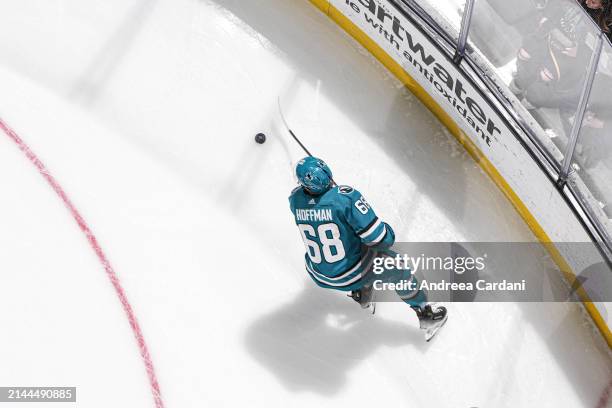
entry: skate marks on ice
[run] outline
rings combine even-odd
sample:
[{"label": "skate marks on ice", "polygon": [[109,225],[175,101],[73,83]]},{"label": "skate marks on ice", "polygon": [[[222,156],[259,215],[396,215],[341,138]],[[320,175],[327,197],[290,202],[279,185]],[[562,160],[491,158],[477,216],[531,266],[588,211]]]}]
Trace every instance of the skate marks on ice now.
[{"label": "skate marks on ice", "polygon": [[60,1],[37,2],[25,1],[6,5],[0,18],[0,39],[0,64],[40,84],[86,109],[93,105],[103,96],[108,96],[109,84],[123,68],[126,62],[133,60],[141,45],[139,41],[156,12],[160,0],[112,0],[101,2],[89,1],[67,3]]},{"label": "skate marks on ice", "polygon": [[282,305],[272,312],[261,317],[249,326],[245,335],[245,344],[248,351],[255,360],[274,375],[279,382],[290,391],[297,392],[308,391],[330,397],[339,393],[348,383],[350,372],[359,368],[382,347],[411,347],[412,352],[424,352],[429,346],[423,339],[423,335],[416,325],[410,323],[410,309],[405,307],[406,324],[386,319],[378,313],[374,315],[363,309],[343,293],[319,288],[309,281],[305,281],[303,289],[291,303]]},{"label": "skate marks on ice", "polygon": [[104,91],[113,74],[120,66],[125,58],[129,57],[129,52],[138,40],[138,35],[153,13],[158,0],[141,0],[130,8],[108,38],[102,45],[82,72],[74,81],[68,93],[70,98],[73,98],[85,105],[94,103],[100,93]]}]

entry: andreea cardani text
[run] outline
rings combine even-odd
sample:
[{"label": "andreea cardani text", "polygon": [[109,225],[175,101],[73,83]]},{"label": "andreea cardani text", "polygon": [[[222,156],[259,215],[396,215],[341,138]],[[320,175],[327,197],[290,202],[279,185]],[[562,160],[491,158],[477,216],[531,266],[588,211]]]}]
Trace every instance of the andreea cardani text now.
[{"label": "andreea cardani text", "polygon": [[411,291],[417,290],[440,291],[471,291],[475,289],[481,291],[526,291],[526,281],[522,280],[517,282],[513,282],[505,280],[497,282],[489,282],[483,279],[473,282],[449,282],[444,280],[437,282],[428,282],[426,279],[419,282],[411,279],[407,279],[396,282],[385,282],[382,280],[375,280],[373,284],[374,290],[382,290]]}]

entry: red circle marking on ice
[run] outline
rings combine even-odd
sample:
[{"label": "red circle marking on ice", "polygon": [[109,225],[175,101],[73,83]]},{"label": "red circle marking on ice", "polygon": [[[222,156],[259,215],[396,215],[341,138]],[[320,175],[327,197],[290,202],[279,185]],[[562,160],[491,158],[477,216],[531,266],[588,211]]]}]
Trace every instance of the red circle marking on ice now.
[{"label": "red circle marking on ice", "polygon": [[610,380],[610,381],[606,387],[603,391],[598,402],[597,408],[604,408],[608,407],[608,405],[612,392],[612,380]]},{"label": "red circle marking on ice", "polygon": [[156,408],[163,408],[164,404],[162,399],[159,385],[151,357],[139,324],[134,313],[133,309],[121,284],[118,277],[90,228],[57,181],[42,162],[23,140],[0,118],[0,127],[4,132],[18,147],[46,180],[63,202],[86,237],[102,265],[121,303],[126,314],[139,348],[140,353],[146,369]]}]

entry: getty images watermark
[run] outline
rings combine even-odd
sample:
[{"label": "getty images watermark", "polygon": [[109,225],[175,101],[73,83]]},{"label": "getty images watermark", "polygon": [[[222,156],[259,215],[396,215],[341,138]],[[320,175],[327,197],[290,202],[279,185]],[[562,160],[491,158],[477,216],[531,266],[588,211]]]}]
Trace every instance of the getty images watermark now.
[{"label": "getty images watermark", "polygon": [[476,302],[556,302],[579,301],[585,291],[593,302],[612,302],[612,271],[599,255],[596,247],[590,243],[554,243],[561,253],[574,254],[574,270],[562,270],[566,265],[555,258],[539,243],[482,242],[440,243],[413,243],[397,242],[391,251],[380,253],[373,259],[368,278],[376,293],[377,302],[401,301],[398,297],[417,290],[426,291],[429,301]]},{"label": "getty images watermark", "polygon": [[483,272],[486,268],[487,253],[480,257],[427,256],[423,254],[416,257],[406,254],[390,253],[373,259],[372,272],[376,275],[384,275],[390,271],[410,271],[410,275],[422,273],[425,277],[420,280],[405,276],[397,281],[380,279],[374,280],[373,284],[374,290],[390,290],[413,291],[418,290],[433,291],[453,291],[457,290],[470,291],[475,289],[481,291],[526,291],[527,280],[523,279],[517,282],[504,279],[500,281],[488,281],[484,279],[478,279],[474,282],[464,282],[448,281],[444,279],[438,280],[428,280],[426,271],[443,271],[460,275],[468,271],[474,271]]}]

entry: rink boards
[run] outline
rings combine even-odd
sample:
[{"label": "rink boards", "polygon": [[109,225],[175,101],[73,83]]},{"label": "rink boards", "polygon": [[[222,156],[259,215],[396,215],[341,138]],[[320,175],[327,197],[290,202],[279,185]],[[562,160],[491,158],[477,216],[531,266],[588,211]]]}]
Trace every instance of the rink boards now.
[{"label": "rink boards", "polygon": [[[591,238],[554,184],[534,160],[506,122],[492,106],[492,95],[488,95],[472,83],[420,28],[389,0],[309,0],[366,48],[419,98],[428,107],[459,141],[504,193],[537,237],[548,250],[560,269],[565,272],[570,280],[590,266],[602,262],[601,255],[594,249],[590,251],[578,250],[576,246],[551,244],[555,242],[590,242]],[[609,306],[604,303],[593,303],[589,300],[598,298],[579,289],[580,295],[587,310],[610,346],[612,346],[612,336],[609,326]],[[610,284],[608,276],[602,276],[596,286],[603,287]]]}]

